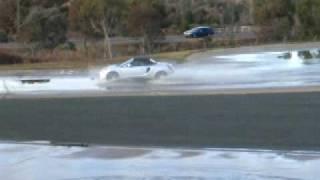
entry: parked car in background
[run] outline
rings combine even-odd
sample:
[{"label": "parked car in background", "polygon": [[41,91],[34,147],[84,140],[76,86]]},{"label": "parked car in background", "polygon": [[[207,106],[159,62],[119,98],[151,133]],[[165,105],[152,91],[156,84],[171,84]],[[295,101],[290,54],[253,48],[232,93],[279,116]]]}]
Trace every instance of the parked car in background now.
[{"label": "parked car in background", "polygon": [[200,26],[202,27],[197,27],[190,30],[184,32],[184,36],[188,38],[201,38],[211,36],[215,34],[214,29],[212,27],[204,26]]},{"label": "parked car in background", "polygon": [[129,59],[129,60],[121,64],[110,65],[110,66],[103,68],[100,72],[100,79],[103,80],[111,81],[121,79],[141,78],[146,79],[160,79],[173,73],[174,72],[174,68],[172,64],[162,62],[158,62],[150,58],[146,57],[137,57],[135,58]]}]

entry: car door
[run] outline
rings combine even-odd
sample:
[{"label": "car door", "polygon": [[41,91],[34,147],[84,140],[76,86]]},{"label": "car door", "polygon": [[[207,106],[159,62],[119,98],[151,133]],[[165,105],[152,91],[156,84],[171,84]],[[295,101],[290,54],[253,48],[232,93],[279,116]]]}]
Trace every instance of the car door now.
[{"label": "car door", "polygon": [[144,63],[140,61],[136,60],[133,60],[128,66],[126,69],[125,76],[125,77],[130,78],[135,78],[144,76],[146,74],[147,70],[148,67],[144,65]]},{"label": "car door", "polygon": [[119,72],[117,73],[120,73],[121,78],[126,78],[132,76],[134,73],[134,71],[131,64],[133,60],[134,59],[130,59],[130,60],[120,65],[120,67],[117,71]]},{"label": "car door", "polygon": [[208,30],[208,35],[214,35],[215,33],[214,29],[210,28]]},{"label": "car door", "polygon": [[205,36],[205,29],[203,28],[199,28],[198,33],[198,37],[202,37]]},{"label": "car door", "polygon": [[204,28],[204,36],[210,36],[210,29],[208,28]]},{"label": "car door", "polygon": [[206,37],[210,35],[210,29],[208,28],[203,28],[202,31],[202,37]]}]

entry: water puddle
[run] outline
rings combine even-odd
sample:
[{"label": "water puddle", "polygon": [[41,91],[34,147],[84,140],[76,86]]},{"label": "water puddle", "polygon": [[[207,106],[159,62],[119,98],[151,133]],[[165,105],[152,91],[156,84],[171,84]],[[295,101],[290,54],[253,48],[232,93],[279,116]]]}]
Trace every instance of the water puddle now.
[{"label": "water puddle", "polygon": [[299,179],[315,179],[319,176],[320,154],[317,152],[310,152],[280,151],[245,149],[217,149],[207,150],[203,149],[191,150],[184,149],[138,148],[114,147],[100,147],[74,148],[38,145],[28,145],[0,144],[0,152],[5,152],[0,154],[0,173],[0,178],[9,180],[18,179],[117,179],[199,179],[207,180],[212,179],[230,180],[228,179],[253,179],[257,180],[274,179],[278,180]]}]

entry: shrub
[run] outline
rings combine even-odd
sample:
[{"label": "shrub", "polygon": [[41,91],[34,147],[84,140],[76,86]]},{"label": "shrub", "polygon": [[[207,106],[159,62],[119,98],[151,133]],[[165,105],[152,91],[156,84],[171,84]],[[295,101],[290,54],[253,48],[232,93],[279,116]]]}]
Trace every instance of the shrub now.
[{"label": "shrub", "polygon": [[299,56],[306,60],[310,59],[314,58],[313,57],[310,51],[299,51],[298,54]]},{"label": "shrub", "polygon": [[24,62],[23,58],[22,58],[19,56],[13,55],[8,53],[2,52],[0,50],[0,65],[5,65],[16,64],[20,64]]},{"label": "shrub", "polygon": [[76,45],[75,43],[68,41],[70,42],[67,42],[58,46],[58,49],[63,50],[76,51],[77,50]]},{"label": "shrub", "polygon": [[9,38],[7,34],[3,32],[0,31],[0,43],[3,42],[1,43],[5,42],[5,43],[9,41]]}]

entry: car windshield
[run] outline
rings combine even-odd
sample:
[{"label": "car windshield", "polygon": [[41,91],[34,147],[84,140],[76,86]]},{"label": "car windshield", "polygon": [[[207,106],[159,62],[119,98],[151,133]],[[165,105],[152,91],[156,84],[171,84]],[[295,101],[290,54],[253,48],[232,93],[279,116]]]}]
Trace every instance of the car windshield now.
[{"label": "car windshield", "polygon": [[121,64],[119,65],[123,67],[127,66],[132,63],[133,59],[130,59],[125,62]]},{"label": "car windshield", "polygon": [[203,29],[204,28],[197,27],[190,30],[193,32]]},{"label": "car windshield", "polygon": [[0,180],[69,180],[186,180],[274,180],[311,180],[320,178],[320,0],[0,0]]}]

